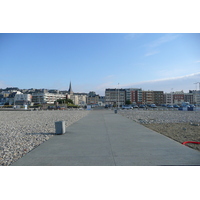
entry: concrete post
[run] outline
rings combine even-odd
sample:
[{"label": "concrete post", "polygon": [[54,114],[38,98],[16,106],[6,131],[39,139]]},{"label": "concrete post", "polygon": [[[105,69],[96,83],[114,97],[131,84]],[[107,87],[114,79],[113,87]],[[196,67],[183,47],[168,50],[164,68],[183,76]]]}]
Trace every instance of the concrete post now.
[{"label": "concrete post", "polygon": [[56,133],[54,134],[58,135],[66,133],[65,132],[65,121],[57,121],[59,122],[55,122],[55,125]]}]

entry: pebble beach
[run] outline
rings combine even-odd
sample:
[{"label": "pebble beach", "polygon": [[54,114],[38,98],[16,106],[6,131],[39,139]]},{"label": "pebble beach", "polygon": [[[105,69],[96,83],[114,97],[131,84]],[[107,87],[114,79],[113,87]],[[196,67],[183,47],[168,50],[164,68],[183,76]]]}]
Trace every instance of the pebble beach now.
[{"label": "pebble beach", "polygon": [[6,166],[10,165],[17,160],[35,148],[55,135],[55,121],[65,121],[65,126],[67,127],[82,118],[86,116],[90,111],[82,110],[58,110],[48,111],[0,111],[0,166]]},{"label": "pebble beach", "polygon": [[[135,109],[137,110],[122,110],[118,112],[125,117],[129,118],[129,119],[141,124],[148,128],[153,130],[174,140],[182,144],[183,142],[188,141],[200,142],[200,111],[166,111],[139,110]],[[200,151],[200,144],[196,144],[188,143],[187,146],[198,151]]]},{"label": "pebble beach", "polygon": [[200,123],[200,111],[181,111],[175,110],[171,111],[145,110],[141,110],[137,109],[139,110],[120,110],[120,114],[134,121],[142,124],[146,124],[159,123],[159,124],[166,123],[185,123],[189,122]]}]

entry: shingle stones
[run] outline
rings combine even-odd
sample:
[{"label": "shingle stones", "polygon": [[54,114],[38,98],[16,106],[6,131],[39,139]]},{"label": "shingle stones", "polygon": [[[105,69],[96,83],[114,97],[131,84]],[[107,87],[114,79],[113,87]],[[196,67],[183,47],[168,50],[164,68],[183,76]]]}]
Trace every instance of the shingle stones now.
[{"label": "shingle stones", "polygon": [[90,111],[60,111],[55,111],[12,111],[0,111],[0,165],[9,165],[23,156],[33,149],[53,136],[55,132],[55,121],[65,121],[66,127],[72,124],[88,114]]}]

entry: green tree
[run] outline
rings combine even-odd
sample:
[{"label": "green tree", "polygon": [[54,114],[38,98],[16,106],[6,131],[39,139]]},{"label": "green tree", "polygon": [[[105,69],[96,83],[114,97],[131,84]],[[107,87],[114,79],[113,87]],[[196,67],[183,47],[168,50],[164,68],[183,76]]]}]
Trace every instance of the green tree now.
[{"label": "green tree", "polygon": [[57,102],[60,104],[64,104],[62,103],[67,104],[73,104],[73,101],[70,99],[57,99]]},{"label": "green tree", "polygon": [[66,99],[66,103],[69,104],[73,104],[73,101],[70,99]]},{"label": "green tree", "polygon": [[130,100],[126,100],[125,104],[126,102],[126,105],[130,105],[131,103],[131,101]]}]

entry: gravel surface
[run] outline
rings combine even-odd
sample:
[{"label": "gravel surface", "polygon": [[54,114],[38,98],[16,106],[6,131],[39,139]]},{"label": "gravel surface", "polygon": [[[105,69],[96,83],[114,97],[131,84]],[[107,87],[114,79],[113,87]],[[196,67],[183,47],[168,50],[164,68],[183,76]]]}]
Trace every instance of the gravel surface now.
[{"label": "gravel surface", "polygon": [[[186,141],[191,141],[200,142],[200,112],[190,111],[161,111],[129,110],[122,110],[118,112],[124,116],[147,127],[176,141],[180,143],[182,143]],[[187,143],[187,146],[196,150],[200,151],[200,144],[197,144]]]},{"label": "gravel surface", "polygon": [[119,113],[122,115],[127,117],[139,123],[143,124],[160,123],[160,124],[165,123],[185,123],[189,122],[200,123],[200,111],[194,112],[196,111],[158,111],[140,110],[121,110]]},{"label": "gravel surface", "polygon": [[88,114],[90,112],[84,110],[62,111],[56,110],[54,111],[0,111],[0,165],[4,165],[6,166],[11,164],[44,142],[55,135],[55,121],[65,121],[66,127],[72,124]]}]

